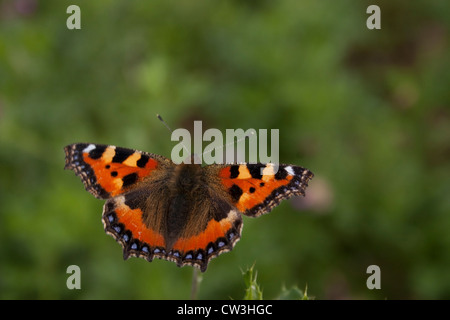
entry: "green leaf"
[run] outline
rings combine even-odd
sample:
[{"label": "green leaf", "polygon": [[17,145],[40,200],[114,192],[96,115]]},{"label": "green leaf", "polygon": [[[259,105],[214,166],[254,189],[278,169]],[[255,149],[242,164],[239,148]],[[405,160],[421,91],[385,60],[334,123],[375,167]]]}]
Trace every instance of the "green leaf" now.
[{"label": "green leaf", "polygon": [[280,300],[309,300],[313,299],[312,297],[308,296],[307,291],[307,286],[306,286],[304,291],[300,290],[297,286],[294,286],[289,289],[285,287],[283,287],[281,292],[277,299]]},{"label": "green leaf", "polygon": [[259,285],[257,282],[257,273],[254,269],[254,264],[253,266],[249,268],[244,272],[242,272],[244,281],[246,287],[245,291],[244,300],[261,300],[263,299],[262,290],[261,290]]}]

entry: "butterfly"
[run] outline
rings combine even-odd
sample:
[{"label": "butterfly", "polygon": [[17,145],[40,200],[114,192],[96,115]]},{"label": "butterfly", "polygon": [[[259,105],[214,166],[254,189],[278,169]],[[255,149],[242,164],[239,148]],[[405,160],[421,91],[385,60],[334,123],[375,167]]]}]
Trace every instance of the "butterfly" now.
[{"label": "butterfly", "polygon": [[175,262],[179,266],[191,265],[205,272],[211,259],[225,252],[232,250],[236,243],[240,239],[243,225],[242,216],[257,217],[269,212],[284,199],[299,195],[304,195],[309,182],[313,177],[313,173],[303,167],[291,165],[257,164],[216,164],[204,166],[197,164],[175,164],[171,160],[160,155],[109,145],[86,143],[76,143],[65,147],[65,169],[73,170],[81,179],[87,191],[97,198],[106,200],[103,209],[102,219],[105,231],[122,245],[124,259],[139,257],[151,261],[156,258]]}]

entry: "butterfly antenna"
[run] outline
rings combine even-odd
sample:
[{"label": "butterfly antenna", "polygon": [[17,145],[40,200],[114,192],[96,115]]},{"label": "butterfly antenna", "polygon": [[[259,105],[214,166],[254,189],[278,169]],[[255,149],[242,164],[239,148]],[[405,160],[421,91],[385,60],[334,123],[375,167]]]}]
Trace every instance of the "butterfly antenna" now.
[{"label": "butterfly antenna", "polygon": [[220,149],[221,149],[230,145],[234,145],[234,144],[239,142],[254,135],[255,134],[255,130],[254,130],[249,133],[245,134],[244,137],[241,138],[236,141],[235,142],[233,138],[233,141],[223,145],[219,147],[213,148],[206,150],[202,153],[202,156],[206,154],[210,153],[215,150]]},{"label": "butterfly antenna", "polygon": [[[157,114],[157,117],[170,132],[173,133],[173,131],[167,124],[159,114]],[[183,147],[188,153],[189,155],[191,152],[181,141],[181,143]]]},{"label": "butterfly antenna", "polygon": [[157,114],[157,118],[161,121],[168,130],[172,133],[173,131],[162,118],[159,114]]}]

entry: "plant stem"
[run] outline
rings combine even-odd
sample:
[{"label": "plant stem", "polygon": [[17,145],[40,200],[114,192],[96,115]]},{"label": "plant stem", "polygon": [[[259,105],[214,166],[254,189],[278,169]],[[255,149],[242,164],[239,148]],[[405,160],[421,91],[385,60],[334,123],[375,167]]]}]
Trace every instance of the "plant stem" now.
[{"label": "plant stem", "polygon": [[202,278],[200,274],[199,276],[198,269],[194,267],[193,270],[192,282],[191,289],[191,293],[190,298],[191,300],[195,300],[197,299],[198,289]]}]

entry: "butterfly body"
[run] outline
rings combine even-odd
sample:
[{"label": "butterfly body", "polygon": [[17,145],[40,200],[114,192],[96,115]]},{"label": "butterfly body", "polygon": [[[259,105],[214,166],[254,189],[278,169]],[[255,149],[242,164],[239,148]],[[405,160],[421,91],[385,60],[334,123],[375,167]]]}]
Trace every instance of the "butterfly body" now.
[{"label": "butterfly body", "polygon": [[205,271],[210,260],[222,253],[232,249],[241,236],[242,226],[242,214],[255,217],[268,212],[282,200],[295,195],[303,195],[308,182],[313,176],[310,171],[301,167],[289,165],[280,165],[276,173],[272,164],[236,164],[203,166],[196,164],[175,164],[167,158],[153,154],[114,146],[81,143],[65,146],[66,169],[71,169],[80,177],[88,191],[98,198],[106,200],[103,210],[103,223],[106,232],[114,237],[122,246],[125,260],[131,256],[140,257],[152,261],[155,257],[176,262],[178,266],[191,265]]}]

